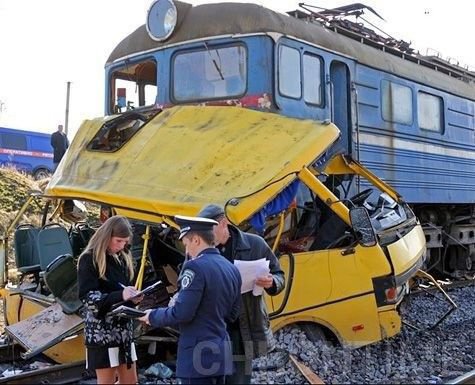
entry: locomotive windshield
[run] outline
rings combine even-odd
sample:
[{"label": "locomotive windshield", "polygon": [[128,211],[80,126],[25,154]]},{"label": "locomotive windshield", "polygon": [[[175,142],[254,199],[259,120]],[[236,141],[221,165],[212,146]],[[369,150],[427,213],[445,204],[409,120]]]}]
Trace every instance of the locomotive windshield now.
[{"label": "locomotive windshield", "polygon": [[153,59],[146,59],[136,63],[130,63],[126,61],[124,66],[119,67],[112,72],[110,78],[110,113],[120,113],[137,108],[154,105],[156,101],[157,93],[157,62]]},{"label": "locomotive windshield", "polygon": [[177,54],[173,60],[173,80],[172,93],[174,101],[181,102],[187,102],[227,97],[235,97],[243,94],[246,89],[247,67],[247,55],[244,46],[240,45],[223,47],[224,48],[211,48],[205,43],[202,49],[189,52],[182,52]]}]

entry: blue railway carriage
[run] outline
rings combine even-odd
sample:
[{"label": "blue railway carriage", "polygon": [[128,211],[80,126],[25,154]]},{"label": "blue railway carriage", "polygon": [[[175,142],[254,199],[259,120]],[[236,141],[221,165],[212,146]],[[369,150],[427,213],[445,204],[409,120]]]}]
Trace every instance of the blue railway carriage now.
[{"label": "blue railway carriage", "polygon": [[[364,164],[403,195],[423,221],[427,242],[427,265],[456,276],[472,271],[475,257],[475,74],[438,58],[416,54],[405,42],[385,39],[370,30],[350,21],[345,15],[362,11],[346,7],[315,13],[308,9],[281,14],[254,4],[226,3],[192,6],[186,3],[161,0],[158,9],[149,10],[149,22],[128,35],[112,52],[106,63],[106,114],[121,113],[131,109],[164,108],[179,104],[234,105],[305,119],[330,120],[338,126],[342,135],[330,152],[345,152]],[[366,187],[357,180],[346,180],[333,181],[333,187],[343,199]],[[378,196],[370,196],[365,203],[370,212]]]}]

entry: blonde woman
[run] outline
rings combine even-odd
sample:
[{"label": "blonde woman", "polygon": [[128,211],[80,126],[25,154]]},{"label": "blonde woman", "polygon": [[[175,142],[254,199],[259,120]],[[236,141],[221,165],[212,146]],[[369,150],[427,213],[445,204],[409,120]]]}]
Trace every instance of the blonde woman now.
[{"label": "blonde woman", "polygon": [[135,363],[137,359],[133,339],[133,327],[132,320],[108,315],[113,305],[123,301],[129,301],[124,304],[131,306],[141,301],[143,297],[137,297],[137,291],[131,284],[133,276],[133,263],[131,255],[126,248],[132,237],[131,225],[125,217],[119,216],[113,216],[105,221],[92,237],[83,253],[79,256],[78,267],[78,274],[79,296],[85,305],[85,342],[87,353],[87,368],[95,370],[98,384],[115,384],[117,376],[119,384],[132,384],[137,383],[137,375]]}]

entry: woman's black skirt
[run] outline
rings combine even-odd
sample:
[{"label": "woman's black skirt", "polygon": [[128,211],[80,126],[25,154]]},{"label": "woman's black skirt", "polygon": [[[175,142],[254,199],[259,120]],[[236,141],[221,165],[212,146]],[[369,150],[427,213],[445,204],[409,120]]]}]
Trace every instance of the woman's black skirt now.
[{"label": "woman's black skirt", "polygon": [[131,364],[137,360],[137,357],[134,342],[130,346],[130,351],[126,353],[124,347],[87,347],[86,360],[86,368],[93,370],[100,369],[117,367],[122,364]]}]

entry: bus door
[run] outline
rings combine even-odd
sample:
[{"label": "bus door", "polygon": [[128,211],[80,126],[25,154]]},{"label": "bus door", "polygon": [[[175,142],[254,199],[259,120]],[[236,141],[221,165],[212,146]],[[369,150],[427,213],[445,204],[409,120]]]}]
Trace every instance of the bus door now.
[{"label": "bus door", "polygon": [[347,64],[341,61],[333,60],[330,66],[329,77],[328,81],[330,88],[331,110],[331,120],[342,132],[341,140],[339,141],[338,152],[352,153],[351,138],[352,116],[351,112],[350,71]]},{"label": "bus door", "polygon": [[287,252],[280,255],[279,260],[280,265],[285,274],[286,285],[284,290],[278,296],[267,297],[270,318],[271,317],[297,313],[301,311],[322,307],[327,301],[330,295],[332,285],[332,281],[329,272],[329,252],[326,250],[319,251],[299,252]]}]

